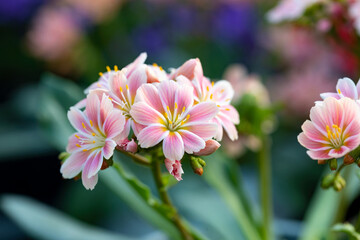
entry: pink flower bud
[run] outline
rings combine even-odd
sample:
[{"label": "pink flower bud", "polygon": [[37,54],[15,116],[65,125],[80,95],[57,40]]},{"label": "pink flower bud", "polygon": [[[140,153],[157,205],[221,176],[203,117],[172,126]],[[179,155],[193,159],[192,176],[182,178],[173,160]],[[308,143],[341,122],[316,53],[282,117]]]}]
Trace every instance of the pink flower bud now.
[{"label": "pink flower bud", "polygon": [[211,154],[215,152],[221,145],[216,141],[211,139],[206,141],[206,145],[205,148],[195,153],[194,154],[194,155],[201,156],[206,156]]},{"label": "pink flower bud", "polygon": [[171,160],[166,158],[165,161],[165,165],[170,174],[174,176],[177,181],[183,180],[182,179],[181,175],[184,173],[182,168],[181,163],[179,160]]},{"label": "pink flower bud", "polygon": [[134,139],[133,139],[127,143],[125,147],[125,151],[133,153],[136,153],[137,151],[137,146],[138,148],[136,141],[135,143]]}]

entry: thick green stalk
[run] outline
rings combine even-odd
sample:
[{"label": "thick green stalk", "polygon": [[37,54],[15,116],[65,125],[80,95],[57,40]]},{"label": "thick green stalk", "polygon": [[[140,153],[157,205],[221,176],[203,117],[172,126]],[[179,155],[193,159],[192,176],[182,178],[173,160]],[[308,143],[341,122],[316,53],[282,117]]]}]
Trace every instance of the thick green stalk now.
[{"label": "thick green stalk", "polygon": [[146,166],[150,166],[151,163],[150,162],[148,159],[138,154],[125,151],[119,148],[116,148],[116,150],[127,156],[131,157],[134,161],[142,165]]},{"label": "thick green stalk", "polygon": [[260,194],[263,217],[262,235],[263,239],[268,240],[273,238],[272,227],[272,219],[273,215],[272,208],[271,180],[271,169],[270,146],[270,139],[266,136],[262,136],[262,146],[258,154],[259,165],[260,181]]},{"label": "thick green stalk", "polygon": [[161,171],[160,162],[158,161],[156,156],[152,157],[151,167],[153,175],[159,195],[163,203],[174,210],[174,214],[171,219],[171,220],[178,229],[182,235],[183,239],[190,240],[194,239],[190,233],[189,233],[181,219],[177,211],[173,205],[167,192],[162,179],[162,175]]}]

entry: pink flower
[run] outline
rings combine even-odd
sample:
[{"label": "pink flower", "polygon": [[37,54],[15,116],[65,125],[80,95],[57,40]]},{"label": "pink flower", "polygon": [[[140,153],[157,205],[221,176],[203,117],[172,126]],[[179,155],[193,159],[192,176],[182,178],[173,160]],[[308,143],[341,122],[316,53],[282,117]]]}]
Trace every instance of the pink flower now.
[{"label": "pink flower", "polygon": [[360,110],[356,102],[348,98],[342,98],[338,100],[332,97],[329,97],[324,100],[323,104],[315,105],[310,112],[310,117],[311,121],[306,120],[302,126],[303,132],[299,134],[298,139],[301,145],[309,149],[307,153],[313,160],[321,160],[335,158],[340,158],[360,145]]},{"label": "pink flower", "polygon": [[343,98],[345,97],[350,98],[359,102],[360,96],[360,80],[355,86],[355,84],[351,79],[347,78],[342,78],[340,79],[339,79],[337,84],[336,87],[337,92],[333,93],[329,92],[320,94],[320,95],[324,100],[328,97],[333,97],[337,99]]},{"label": "pink flower", "polygon": [[103,158],[108,159],[112,156],[117,143],[113,140],[123,131],[125,120],[121,111],[114,109],[110,99],[104,93],[100,101],[99,97],[95,94],[88,94],[87,101],[86,110],[83,112],[76,108],[72,107],[68,113],[68,119],[77,132],[70,137],[68,142],[67,151],[71,154],[70,156],[61,167],[60,171],[64,178],[73,178],[82,172],[82,181],[85,188],[93,190],[98,180],[98,173],[103,163]]},{"label": "pink flower", "polygon": [[184,172],[182,168],[181,163],[179,160],[173,160],[165,159],[165,165],[170,174],[174,176],[176,180],[180,181],[182,178],[181,176]]},{"label": "pink flower", "polygon": [[147,82],[150,83],[160,82],[168,79],[168,77],[166,73],[161,66],[158,66],[158,65],[154,63],[153,65],[147,65],[146,74],[147,72]]},{"label": "pink flower", "polygon": [[138,149],[137,150],[138,146],[137,143],[133,140],[135,139],[131,139],[131,141],[130,141],[126,138],[127,139],[123,139],[121,142],[117,142],[118,146],[117,145],[118,150],[120,148],[121,150],[133,153],[136,153]]},{"label": "pink flower", "polygon": [[172,74],[177,77],[177,81],[188,85],[192,85],[194,89],[194,98],[197,103],[206,102],[214,102],[219,107],[219,111],[215,118],[212,121],[218,125],[218,129],[214,139],[221,141],[223,134],[223,127],[231,140],[236,140],[238,137],[238,133],[234,124],[239,124],[240,120],[238,112],[230,103],[234,95],[234,91],[230,83],[225,80],[218,81],[215,83],[206,78],[203,74],[201,63],[198,59],[190,59]]},{"label": "pink flower", "polygon": [[216,151],[221,145],[216,141],[212,139],[206,141],[206,145],[205,148],[199,151],[194,153],[194,155],[199,156],[206,156],[210,155]]},{"label": "pink flower", "polygon": [[171,80],[166,80],[156,85],[150,84],[145,84],[139,88],[136,98],[136,102],[131,109],[130,114],[137,123],[147,126],[141,130],[137,136],[139,144],[142,148],[146,148],[153,147],[162,141],[163,154],[170,160],[181,160],[185,152],[191,154],[199,151],[205,147],[205,141],[211,139],[216,133],[217,125],[208,121],[213,119],[218,112],[216,104],[212,102],[206,102],[198,104],[194,106],[193,90],[191,87],[177,83]]},{"label": "pink flower", "polygon": [[358,34],[360,35],[360,1],[354,1],[349,7],[349,13],[350,17],[354,20],[354,26]]}]

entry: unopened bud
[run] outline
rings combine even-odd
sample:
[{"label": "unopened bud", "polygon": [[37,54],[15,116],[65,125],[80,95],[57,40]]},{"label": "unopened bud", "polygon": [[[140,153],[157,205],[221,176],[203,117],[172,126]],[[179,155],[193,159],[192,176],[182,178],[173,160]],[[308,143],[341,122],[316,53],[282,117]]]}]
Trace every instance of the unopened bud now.
[{"label": "unopened bud", "polygon": [[339,175],[337,175],[334,181],[333,186],[334,190],[339,191],[340,191],[346,186],[346,182],[344,178],[343,178]]},{"label": "unopened bud", "polygon": [[211,139],[206,141],[206,145],[204,149],[203,149],[198,152],[194,153],[194,155],[199,156],[207,156],[213,153],[221,146],[217,141]]},{"label": "unopened bud", "polygon": [[345,165],[349,165],[355,162],[355,160],[350,154],[346,154],[343,160],[343,162]]},{"label": "unopened bud", "polygon": [[203,167],[207,165],[206,164],[204,160],[198,157],[191,156],[190,163],[191,161],[191,166],[193,169],[194,173],[195,173],[201,176],[203,173]]},{"label": "unopened bud", "polygon": [[327,162],[327,160],[318,160],[318,164],[320,165],[328,163]]},{"label": "unopened bud", "polygon": [[66,152],[61,152],[58,157],[61,161],[63,163],[70,155],[70,153]]},{"label": "unopened bud", "polygon": [[329,174],[327,175],[322,179],[321,186],[322,188],[326,189],[332,186],[333,186],[335,175],[333,174]]},{"label": "unopened bud", "polygon": [[125,148],[125,151],[133,153],[136,153],[138,149],[138,145],[137,144],[134,140],[133,138],[130,142],[128,142]]},{"label": "unopened bud", "polygon": [[330,169],[333,171],[337,169],[337,159],[333,158],[335,159],[328,160]]}]

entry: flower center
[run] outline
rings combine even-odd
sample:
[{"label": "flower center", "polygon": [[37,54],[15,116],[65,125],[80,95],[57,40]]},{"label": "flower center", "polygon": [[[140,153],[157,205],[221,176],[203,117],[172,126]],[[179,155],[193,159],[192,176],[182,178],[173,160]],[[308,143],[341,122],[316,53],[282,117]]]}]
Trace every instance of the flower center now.
[{"label": "flower center", "polygon": [[331,129],[328,125],[326,127],[328,139],[333,146],[333,147],[338,148],[340,148],[343,144],[344,141],[343,140],[342,130],[338,125],[334,124],[333,124]]},{"label": "flower center", "polygon": [[166,123],[165,124],[168,130],[171,131],[171,132],[176,131],[190,118],[190,114],[185,113],[187,112],[185,107],[183,107],[181,111],[178,108],[178,104],[175,102],[173,111],[170,110],[169,106],[166,106],[166,109],[164,115],[166,119]]}]

